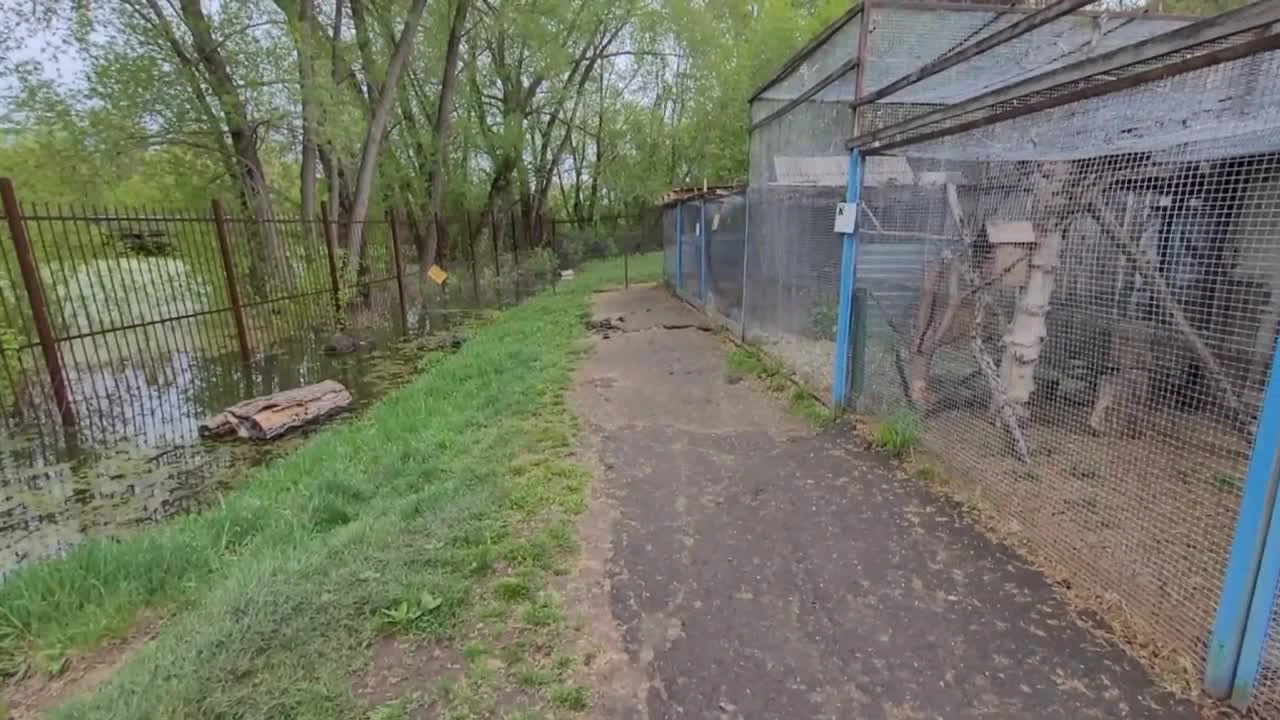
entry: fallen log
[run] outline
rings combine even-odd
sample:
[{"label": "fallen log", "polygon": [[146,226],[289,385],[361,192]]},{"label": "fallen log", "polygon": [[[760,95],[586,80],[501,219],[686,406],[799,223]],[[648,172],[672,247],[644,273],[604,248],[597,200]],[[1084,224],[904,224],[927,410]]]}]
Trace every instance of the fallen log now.
[{"label": "fallen log", "polygon": [[327,380],[319,383],[242,401],[201,422],[198,429],[201,437],[225,437],[233,434],[244,439],[271,440],[288,432],[320,421],[349,409],[354,400],[348,390],[337,381]]}]

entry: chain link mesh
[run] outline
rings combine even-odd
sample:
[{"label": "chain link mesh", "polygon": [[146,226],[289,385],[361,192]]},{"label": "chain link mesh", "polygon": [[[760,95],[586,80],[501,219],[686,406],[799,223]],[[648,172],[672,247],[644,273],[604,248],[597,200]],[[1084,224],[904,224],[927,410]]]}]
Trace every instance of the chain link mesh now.
[{"label": "chain link mesh", "polygon": [[834,233],[836,205],[843,200],[843,188],[774,187],[749,190],[748,197],[751,213],[746,272],[745,334],[748,341],[756,343],[796,372],[807,385],[823,398],[830,397],[839,284],[841,246],[839,236]]},{"label": "chain link mesh", "polygon": [[[865,187],[857,286],[869,305],[862,410],[918,433],[927,454],[949,468],[957,490],[982,502],[1038,559],[1175,659],[1194,684],[1204,659],[1280,315],[1280,116],[1277,53],[1268,53],[896,150],[897,156],[870,159],[887,165],[882,185]],[[1259,702],[1280,706],[1280,635],[1268,639]]]}]

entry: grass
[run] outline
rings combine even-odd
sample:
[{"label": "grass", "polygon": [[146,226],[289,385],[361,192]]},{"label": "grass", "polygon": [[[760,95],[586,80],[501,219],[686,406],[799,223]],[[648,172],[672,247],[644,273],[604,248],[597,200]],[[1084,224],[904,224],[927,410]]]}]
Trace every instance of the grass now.
[{"label": "grass", "polygon": [[[346,718],[364,715],[351,691],[350,673],[367,661],[368,644],[378,633],[395,632],[458,641],[477,623],[521,622],[550,645],[561,624],[559,609],[542,591],[545,576],[560,570],[575,546],[567,516],[584,508],[587,474],[571,460],[576,425],[562,398],[578,351],[590,291],[622,280],[621,259],[585,268],[578,279],[497,317],[463,346],[356,420],[319,433],[294,453],[255,472],[215,508],[112,542],[89,542],[62,560],[24,567],[0,587],[0,671],[7,675],[44,668],[67,654],[126,632],[144,610],[169,614],[165,627],[98,692],[53,712],[55,718],[293,717]],[[661,255],[631,258],[634,283],[660,276]]]},{"label": "grass", "polygon": [[808,391],[792,382],[788,372],[783,364],[762,354],[741,346],[735,346],[726,357],[726,375],[731,378],[754,377],[759,379],[771,392],[788,394],[788,412],[809,421],[813,426],[820,428],[829,425],[832,421],[831,411],[816,400]]},{"label": "grass", "polygon": [[872,445],[878,449],[888,452],[896,457],[904,457],[910,454],[919,444],[922,430],[919,419],[911,411],[901,410],[896,412],[884,421],[878,423],[873,427],[871,437]]}]

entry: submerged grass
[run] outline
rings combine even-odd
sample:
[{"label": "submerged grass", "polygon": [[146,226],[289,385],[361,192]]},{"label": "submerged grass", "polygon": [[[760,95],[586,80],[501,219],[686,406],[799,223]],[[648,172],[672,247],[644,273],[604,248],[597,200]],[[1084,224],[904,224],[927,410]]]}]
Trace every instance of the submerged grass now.
[{"label": "submerged grass", "polygon": [[[451,638],[464,617],[523,623],[542,632],[561,621],[557,607],[540,591],[546,574],[560,571],[575,542],[566,517],[584,507],[587,475],[570,457],[575,422],[563,399],[582,332],[589,291],[623,280],[620,259],[585,268],[578,278],[501,315],[462,347],[352,422],[319,433],[295,453],[256,471],[214,509],[138,533],[120,542],[90,542],[60,560],[20,569],[0,589],[0,672],[9,675],[48,667],[69,653],[124,632],[143,610],[156,607],[173,613],[165,628],[98,692],[62,708],[53,717],[77,718],[274,717],[342,718],[362,715],[351,689],[351,673],[362,665],[371,639],[383,631]],[[661,273],[661,255],[631,258],[632,282],[652,281]],[[576,694],[552,698],[561,708],[583,706]]]}]

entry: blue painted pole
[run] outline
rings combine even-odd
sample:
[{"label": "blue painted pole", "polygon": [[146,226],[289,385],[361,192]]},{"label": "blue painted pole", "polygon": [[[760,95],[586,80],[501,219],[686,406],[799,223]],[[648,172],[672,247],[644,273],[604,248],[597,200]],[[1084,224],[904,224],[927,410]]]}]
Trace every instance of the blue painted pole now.
[{"label": "blue painted pole", "polygon": [[707,298],[707,278],[708,262],[707,251],[709,231],[706,222],[706,201],[702,199],[699,203],[699,240],[700,256],[699,279],[699,298],[705,305]]},{"label": "blue painted pole", "polygon": [[[857,234],[855,225],[855,232],[842,235],[842,251],[840,277],[838,316],[834,356],[832,386],[832,405],[837,411],[846,405],[849,381],[848,364],[850,353],[849,345],[852,334],[852,303],[856,276]],[[856,213],[861,190],[862,166],[860,154],[856,149],[850,151],[846,195],[846,204]]]},{"label": "blue painted pole", "polygon": [[1277,480],[1277,461],[1280,451],[1280,342],[1278,338],[1272,361],[1251,453],[1233,539],[1208,649],[1204,682],[1205,693],[1218,698],[1231,697],[1233,702],[1246,703],[1256,681],[1277,580],[1280,574],[1280,507],[1276,504]]},{"label": "blue painted pole", "polygon": [[675,240],[676,253],[675,262],[675,276],[673,286],[678,295],[682,291],[683,269],[682,214],[683,203],[678,203],[675,207],[675,231],[676,235]]}]

